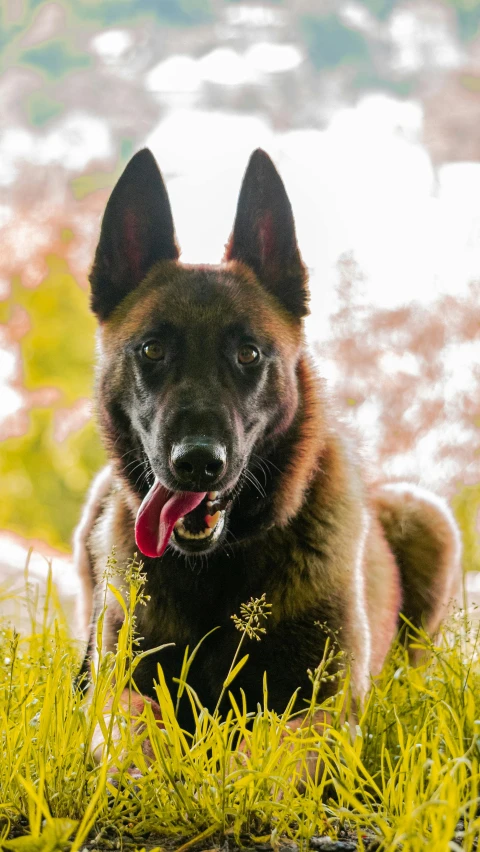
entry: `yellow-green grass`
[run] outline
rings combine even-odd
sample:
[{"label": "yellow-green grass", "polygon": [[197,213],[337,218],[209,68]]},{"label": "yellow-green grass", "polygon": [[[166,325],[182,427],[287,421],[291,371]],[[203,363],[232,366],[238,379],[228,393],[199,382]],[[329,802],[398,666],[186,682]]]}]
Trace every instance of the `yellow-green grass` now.
[{"label": "yellow-green grass", "polygon": [[[115,655],[105,655],[92,671],[95,692],[88,704],[75,684],[80,650],[69,640],[60,617],[51,620],[48,600],[39,618],[32,605],[32,634],[23,638],[5,623],[0,631],[0,848],[29,850],[142,849],[154,834],[158,850],[175,843],[182,850],[202,841],[204,848],[218,848],[226,836],[239,843],[294,841],[304,849],[313,835],[337,836],[339,830],[347,831],[361,849],[368,849],[374,836],[380,850],[475,850],[480,830],[479,792],[480,726],[480,669],[477,624],[463,613],[455,613],[435,646],[419,635],[419,642],[429,646],[429,660],[416,669],[409,666],[403,648],[397,647],[372,690],[356,726],[349,711],[348,671],[336,698],[325,703],[333,724],[321,738],[310,723],[321,678],[327,676],[334,643],[312,678],[312,697],[301,729],[290,728],[293,715],[306,707],[294,698],[282,716],[269,710],[266,678],[263,707],[247,708],[234,702],[226,718],[220,718],[216,708],[205,709],[188,685],[188,670],[196,662],[191,648],[177,682],[168,686],[159,668],[157,691],[164,727],[158,728],[149,705],[143,713],[144,732],[133,734],[127,711],[119,705],[120,692],[131,683],[143,648],[135,633],[134,605],[139,606],[148,592],[139,564],[125,566],[125,583],[131,602]],[[261,628],[268,630],[268,607],[263,600],[248,604],[238,616],[239,647],[223,690],[227,693],[238,669],[248,663],[241,649],[245,636],[253,632],[262,642]],[[178,699],[190,701],[197,722],[193,737],[181,731],[175,717]],[[96,766],[89,757],[92,733],[100,723],[107,743],[108,756]],[[141,742],[149,736],[156,760],[147,764]],[[114,701],[111,718],[101,712],[108,700]],[[314,755],[315,778],[304,771]],[[112,559],[106,571],[119,570]],[[456,824],[463,819],[463,836]]]}]

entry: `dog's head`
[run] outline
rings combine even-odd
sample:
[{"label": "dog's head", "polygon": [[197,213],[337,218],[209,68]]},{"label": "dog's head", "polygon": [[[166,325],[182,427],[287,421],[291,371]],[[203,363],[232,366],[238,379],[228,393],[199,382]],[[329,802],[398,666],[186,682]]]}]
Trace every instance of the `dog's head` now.
[{"label": "dog's head", "polygon": [[[169,543],[184,553],[206,552],[218,545],[233,524],[241,500],[244,516],[255,516],[251,504],[260,505],[263,487],[253,470],[292,426],[298,407],[297,367],[302,340],[302,318],[307,312],[306,272],[298,250],[291,207],[282,182],[269,157],[259,149],[252,155],[241,189],[233,231],[221,266],[192,266],[179,263],[169,199],[163,181],[152,154],[146,149],[132,157],[107,204],[90,280],[92,287],[92,308],[100,320],[97,398],[101,427],[110,452],[127,487],[139,500],[135,537],[139,548],[146,556],[161,556]],[[197,227],[208,228],[208,203],[206,199],[204,220]]]}]

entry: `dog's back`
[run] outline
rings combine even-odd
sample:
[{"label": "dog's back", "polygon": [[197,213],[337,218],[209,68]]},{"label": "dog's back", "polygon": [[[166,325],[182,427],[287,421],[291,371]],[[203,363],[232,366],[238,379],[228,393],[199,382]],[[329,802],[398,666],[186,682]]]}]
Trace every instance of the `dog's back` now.
[{"label": "dog's back", "polygon": [[[424,629],[431,637],[435,635],[449,607],[458,593],[461,575],[461,545],[458,530],[453,516],[446,503],[431,492],[412,484],[399,482],[380,485],[374,491],[374,510],[378,515],[386,538],[400,571],[402,594],[401,614],[416,627]],[[412,660],[418,656],[415,652],[411,652]]]}]

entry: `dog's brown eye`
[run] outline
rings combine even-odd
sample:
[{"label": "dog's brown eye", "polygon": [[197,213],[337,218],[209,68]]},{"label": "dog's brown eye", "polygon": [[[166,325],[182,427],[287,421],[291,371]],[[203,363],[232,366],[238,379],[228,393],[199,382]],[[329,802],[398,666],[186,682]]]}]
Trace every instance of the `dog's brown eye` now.
[{"label": "dog's brown eye", "polygon": [[260,355],[259,351],[255,346],[251,345],[243,345],[238,352],[238,360],[240,364],[245,365],[250,365],[256,363],[259,359]]},{"label": "dog's brown eye", "polygon": [[163,346],[160,342],[152,340],[146,343],[142,347],[142,352],[143,356],[152,361],[160,361],[164,360],[165,356],[165,350]]}]

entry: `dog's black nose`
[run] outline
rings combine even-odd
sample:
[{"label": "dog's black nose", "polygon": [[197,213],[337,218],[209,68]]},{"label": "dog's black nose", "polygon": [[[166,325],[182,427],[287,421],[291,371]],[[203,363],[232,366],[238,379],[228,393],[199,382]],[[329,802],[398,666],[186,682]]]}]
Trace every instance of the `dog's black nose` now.
[{"label": "dog's black nose", "polygon": [[225,472],[227,460],[226,448],[221,444],[205,441],[185,441],[173,445],[171,453],[170,466],[173,474],[182,485],[202,490],[216,483]]}]

